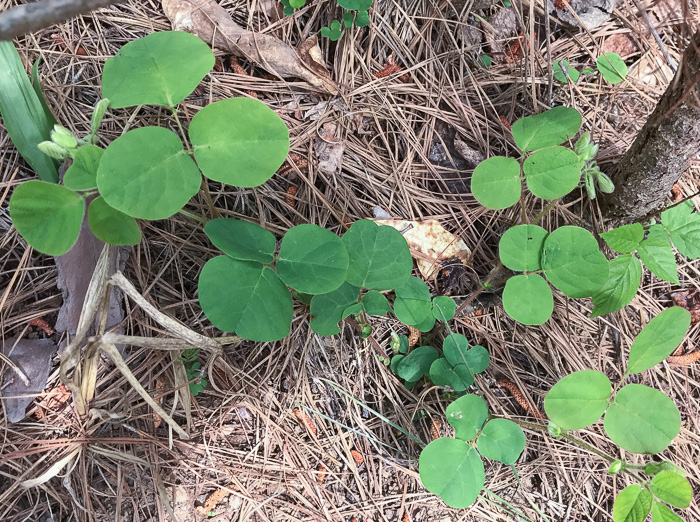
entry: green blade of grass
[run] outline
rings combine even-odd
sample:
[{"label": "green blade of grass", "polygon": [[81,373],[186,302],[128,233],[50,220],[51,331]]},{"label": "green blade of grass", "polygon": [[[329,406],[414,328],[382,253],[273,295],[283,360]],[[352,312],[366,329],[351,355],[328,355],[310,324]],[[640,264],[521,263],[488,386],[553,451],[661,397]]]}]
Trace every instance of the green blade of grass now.
[{"label": "green blade of grass", "polygon": [[57,122],[47,103],[43,93],[38,75],[38,67],[41,60],[40,56],[34,63],[31,73],[31,84],[41,104],[45,117],[51,129]]},{"label": "green blade of grass", "polygon": [[22,156],[42,180],[55,183],[59,181],[55,162],[37,148],[39,143],[50,139],[50,131],[52,127],[47,118],[41,103],[27,75],[18,53],[13,43],[9,41],[0,41],[0,115],[10,138],[17,149]]}]

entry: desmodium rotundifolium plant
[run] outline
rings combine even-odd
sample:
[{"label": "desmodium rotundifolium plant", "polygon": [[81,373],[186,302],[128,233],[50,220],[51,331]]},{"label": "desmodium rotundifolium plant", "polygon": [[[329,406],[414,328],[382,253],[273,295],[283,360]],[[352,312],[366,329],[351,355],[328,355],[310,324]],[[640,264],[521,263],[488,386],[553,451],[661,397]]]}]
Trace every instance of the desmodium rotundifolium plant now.
[{"label": "desmodium rotundifolium plant", "polygon": [[[289,134],[284,122],[262,102],[246,98],[235,98],[214,102],[200,110],[192,119],[186,136],[176,108],[197,86],[214,65],[214,55],[208,45],[192,34],[174,31],[154,33],[129,43],[105,63],[102,78],[103,99],[96,106],[92,119],[91,132],[80,140],[60,125],[53,130],[52,141],[39,145],[43,151],[57,159],[73,158],[72,164],[65,173],[62,185],[36,180],[25,182],[16,188],[10,200],[10,214],[16,229],[35,250],[51,255],[61,255],[70,249],[78,237],[87,199],[94,196],[88,209],[89,227],[99,239],[114,245],[135,245],[141,240],[141,232],[135,219],[156,220],[168,218],[179,211],[199,191],[203,181],[202,175],[211,180],[243,187],[258,186],[270,178],[284,161],[289,149]],[[156,105],[168,107],[175,116],[180,135],[166,128],[151,126],[128,130],[103,149],[96,146],[98,129],[107,108],[124,108],[138,105]]]},{"label": "desmodium rotundifolium plant", "polygon": [[[342,23],[338,20],[333,20],[328,27],[321,27],[321,35],[328,38],[332,41],[338,40],[342,34],[343,26],[348,29],[354,26],[359,27],[367,27],[370,23],[368,10],[372,6],[373,0],[336,0],[338,5],[347,11],[342,15]],[[280,0],[283,7],[283,13],[288,16],[293,15],[295,9],[299,9],[303,7],[307,4],[307,0]]]},{"label": "desmodium rotundifolium plant", "polygon": [[[614,52],[608,52],[599,56],[596,62],[596,68],[603,78],[609,83],[614,84],[622,82],[627,77],[628,68],[620,56]],[[554,79],[562,83],[572,82],[577,83],[581,75],[589,75],[595,73],[595,70],[589,67],[579,70],[566,59],[554,61],[553,68],[553,75]]]}]

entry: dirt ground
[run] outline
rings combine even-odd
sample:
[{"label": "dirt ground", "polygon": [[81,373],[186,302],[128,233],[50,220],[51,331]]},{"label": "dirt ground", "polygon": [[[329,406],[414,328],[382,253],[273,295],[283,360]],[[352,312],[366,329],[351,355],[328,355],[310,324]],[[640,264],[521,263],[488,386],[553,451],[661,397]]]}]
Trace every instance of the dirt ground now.
[{"label": "dirt ground", "polygon": [[[379,361],[374,346],[345,324],[340,335],[324,338],[310,332],[308,313],[299,307],[289,337],[277,343],[244,343],[228,348],[209,378],[215,382],[192,400],[190,438],[182,441],[164,422],[156,427],[151,409],[107,359],[100,364],[92,407],[108,420],[96,424],[77,415],[72,400],[52,403],[40,419],[34,402],[20,423],[0,419],[0,521],[170,521],[169,499],[179,521],[233,521],[610,521],[614,496],[629,484],[625,476],[608,476],[605,460],[535,430],[526,430],[528,445],[514,469],[488,462],[485,494],[470,508],[456,511],[422,488],[418,476],[419,446],[369,411],[362,403],[422,440],[430,441],[433,419],[441,420],[443,436],[447,434],[445,390],[423,382],[410,391]],[[291,132],[291,150],[301,159],[257,189],[240,189],[210,181],[211,198],[223,217],[253,217],[277,235],[299,223],[315,223],[341,235],[354,220],[371,216],[376,205],[399,219],[434,219],[464,239],[474,255],[457,288],[457,297],[472,293],[498,262],[497,241],[504,229],[520,222],[519,208],[496,212],[481,207],[469,194],[469,177],[479,158],[515,152],[508,126],[515,119],[560,103],[578,107],[599,146],[603,167],[623,154],[673,76],[646,21],[653,24],[668,54],[676,63],[700,17],[696,6],[684,17],[678,0],[620,0],[609,21],[588,32],[551,22],[546,29],[540,2],[469,2],[458,10],[449,2],[418,0],[375,0],[369,28],[348,30],[336,43],[320,37],[323,57],[342,94],[319,94],[303,81],[275,79],[242,60],[247,75],[233,73],[228,55],[221,53],[223,68],[208,75],[181,107],[186,120],[209,101],[254,94],[283,117]],[[559,378],[575,370],[597,369],[611,376],[622,374],[622,357],[643,325],[670,305],[673,286],[644,271],[640,292],[624,311],[590,320],[591,302],[555,294],[554,317],[540,328],[515,324],[498,305],[455,318],[451,327],[489,350],[492,365],[478,379],[494,414],[536,422],[497,381],[508,378],[541,410],[545,394]],[[132,0],[17,39],[18,51],[28,67],[41,56],[40,79],[49,104],[61,124],[82,135],[89,129],[91,109],[99,98],[102,63],[127,42],[152,32],[172,29],[157,0]],[[178,215],[164,221],[142,222],[143,241],[131,251],[124,273],[151,305],[200,334],[219,336],[201,312],[196,297],[197,273],[214,252],[198,221]],[[53,258],[33,252],[11,226],[7,203],[14,187],[33,176],[0,125],[0,325],[3,337],[47,335],[27,322],[40,317],[53,325],[62,302]],[[681,433],[662,456],[687,470],[696,496],[684,519],[700,521],[700,392],[698,367],[663,364],[634,377],[671,395],[682,413]],[[341,15],[334,1],[315,1],[298,15],[276,19],[260,0],[221,0],[238,25],[274,35],[295,46]],[[187,415],[178,401],[171,353],[150,348],[129,348],[127,362],[133,373],[182,427]],[[595,69],[595,57],[606,50],[617,50],[630,66],[629,81],[613,86],[595,77],[573,86],[551,81],[551,61],[563,59]],[[542,219],[545,229],[573,223],[598,233],[606,230],[598,207],[579,189]],[[103,146],[119,136],[126,126],[175,125],[163,110],[145,107],[109,111],[101,132]],[[138,305],[127,299],[124,329],[131,335],[162,337],[165,333]],[[605,452],[642,464],[643,456],[620,453],[604,434],[601,421],[576,435]],[[399,322],[388,318],[374,320],[374,340],[386,349],[391,330],[407,333]],[[36,478],[76,450],[70,465],[40,486],[23,488],[20,481]],[[696,287],[700,265],[678,257],[680,288]],[[685,196],[696,192],[700,183],[700,163],[696,161],[679,183]],[[227,492],[210,517],[196,510],[211,493],[223,487]],[[496,24],[505,9],[515,12],[516,25],[510,31]],[[185,209],[207,216],[206,199],[197,195]],[[694,325],[684,343],[685,351],[695,351],[700,329]],[[315,435],[293,413],[300,406],[308,408]],[[57,357],[47,387],[56,396],[60,383]],[[402,70],[378,79],[390,56]],[[534,197],[526,202],[534,216],[544,207]],[[479,55],[490,54],[493,66],[479,66]],[[529,46],[518,39],[520,33],[535,36]],[[22,2],[0,0],[0,10]],[[361,452],[365,460],[358,464],[350,450]],[[491,24],[480,24],[474,15],[487,16]],[[353,402],[326,381],[358,399]],[[288,188],[298,189],[290,202]]]}]

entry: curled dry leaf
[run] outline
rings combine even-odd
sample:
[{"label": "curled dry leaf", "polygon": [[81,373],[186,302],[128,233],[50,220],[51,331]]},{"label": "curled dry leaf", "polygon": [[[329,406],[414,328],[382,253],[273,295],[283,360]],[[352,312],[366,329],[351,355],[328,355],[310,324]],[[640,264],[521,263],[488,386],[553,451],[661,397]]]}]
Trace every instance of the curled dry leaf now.
[{"label": "curled dry leaf", "polygon": [[666,358],[666,360],[669,364],[678,365],[689,365],[694,363],[700,360],[700,351],[696,351],[683,355],[672,355]]},{"label": "curled dry leaf", "polygon": [[315,425],[308,415],[303,411],[299,408],[296,408],[292,411],[294,415],[301,424],[305,426],[310,433],[315,437],[317,436],[317,429]]},{"label": "curled dry leaf", "polygon": [[35,413],[37,419],[42,420],[47,416],[47,412],[55,412],[62,409],[63,407],[68,401],[70,397],[70,392],[62,382],[61,384],[50,390],[47,390],[39,396]]},{"label": "curled dry leaf", "polygon": [[418,221],[383,219],[372,219],[379,225],[390,226],[400,231],[408,243],[412,255],[416,260],[420,272],[425,279],[432,279],[436,277],[443,261],[452,258],[457,258],[466,266],[471,258],[471,252],[464,241],[459,237],[447,231],[439,222],[434,220]]},{"label": "curled dry leaf", "polygon": [[53,335],[54,331],[46,321],[42,318],[36,318],[31,320],[28,324],[32,326],[35,326],[39,328],[44,331],[47,336]]},{"label": "curled dry leaf", "polygon": [[672,293],[671,298],[676,306],[679,306],[688,310],[691,314],[691,324],[697,324],[700,320],[700,289],[696,288],[692,289],[687,289]]},{"label": "curled dry leaf", "polygon": [[322,484],[325,480],[328,470],[325,465],[321,463],[318,467],[317,474],[317,479],[320,484]]},{"label": "curled dry leaf", "polygon": [[344,143],[336,137],[336,132],[337,124],[330,122],[325,122],[318,131],[318,135],[314,140],[314,151],[318,161],[318,169],[323,173],[329,176],[334,176],[339,173],[342,166],[343,156],[345,147]]},{"label": "curled dry leaf", "polygon": [[218,488],[207,498],[203,505],[197,508],[196,510],[198,513],[207,515],[209,513],[215,508],[218,503],[229,495],[230,495],[230,490],[223,488]]},{"label": "curled dry leaf", "polygon": [[682,186],[678,183],[677,183],[672,186],[672,201],[675,202],[681,201],[683,198],[683,193]]},{"label": "curled dry leaf", "polygon": [[287,205],[293,209],[295,208],[295,197],[298,191],[298,188],[294,185],[290,185],[286,191],[285,201]]},{"label": "curled dry leaf", "polygon": [[213,0],[162,0],[163,8],[174,29],[193,33],[206,42],[217,48],[226,50],[237,56],[246,58],[267,71],[281,78],[297,77],[304,80],[316,88],[332,94],[338,94],[338,89],[322,62],[320,49],[315,36],[308,39],[295,50],[277,38],[268,34],[257,33],[246,30],[236,24],[226,10]]}]

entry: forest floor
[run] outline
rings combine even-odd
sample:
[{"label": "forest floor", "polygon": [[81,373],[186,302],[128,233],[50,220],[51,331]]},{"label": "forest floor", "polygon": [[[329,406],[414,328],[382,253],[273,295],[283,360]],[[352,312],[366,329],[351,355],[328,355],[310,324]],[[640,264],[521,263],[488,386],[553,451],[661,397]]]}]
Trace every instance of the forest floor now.
[{"label": "forest floor", "polygon": [[[182,440],[163,423],[156,427],[151,409],[107,359],[99,366],[94,406],[108,418],[95,429],[77,415],[72,400],[30,405],[22,422],[0,421],[0,521],[131,521],[170,520],[165,504],[172,498],[178,520],[303,521],[610,521],[614,496],[628,485],[626,477],[608,475],[606,461],[537,430],[526,430],[528,445],[514,469],[491,462],[486,467],[486,493],[469,509],[453,510],[423,488],[418,477],[418,445],[322,380],[328,380],[420,439],[428,441],[436,418],[447,435],[444,390],[423,381],[409,391],[378,358],[374,347],[346,325],[338,336],[320,338],[309,329],[308,314],[299,308],[289,337],[277,343],[246,342],[229,348],[208,379],[212,382],[191,402],[190,440]],[[435,220],[465,240],[472,252],[472,262],[459,281],[455,296],[468,296],[498,263],[497,243],[503,230],[521,221],[520,207],[494,212],[481,207],[469,194],[469,176],[479,158],[515,152],[508,125],[518,118],[561,104],[577,107],[599,147],[603,170],[627,149],[673,76],[638,4],[642,5],[670,57],[677,62],[700,17],[697,8],[684,16],[679,0],[620,0],[608,22],[587,33],[552,22],[547,30],[539,2],[478,2],[458,14],[447,1],[375,0],[369,28],[348,29],[336,43],[319,37],[323,57],[341,95],[320,94],[301,81],[275,79],[242,60],[247,75],[233,73],[228,56],[221,53],[223,68],[210,73],[181,107],[186,120],[209,101],[254,94],[283,117],[291,132],[291,150],[301,159],[257,189],[242,189],[209,182],[213,202],[223,216],[255,219],[278,235],[295,224],[314,223],[341,235],[353,221],[371,216],[376,205],[398,219]],[[509,378],[538,409],[552,385],[573,370],[594,369],[621,376],[622,357],[644,324],[671,304],[670,293],[678,288],[644,271],[641,289],[628,307],[606,317],[589,319],[592,303],[555,294],[554,317],[540,327],[519,326],[497,305],[453,319],[451,327],[489,350],[492,365],[478,378],[487,403],[496,414],[535,421],[497,381]],[[91,108],[99,98],[102,63],[130,40],[172,27],[156,0],[131,0],[15,40],[27,68],[41,56],[40,81],[59,123],[82,135],[89,129]],[[220,336],[201,313],[196,297],[196,276],[213,251],[200,223],[178,214],[169,220],[142,223],[143,242],[132,250],[123,273],[153,306],[200,334]],[[0,325],[3,337],[47,335],[27,323],[39,317],[53,325],[62,302],[54,259],[32,251],[11,226],[7,204],[13,187],[33,176],[0,125]],[[670,395],[682,411],[682,431],[663,456],[687,470],[696,495],[685,520],[700,521],[700,372],[697,367],[660,364],[638,378]],[[295,47],[342,13],[332,0],[316,1],[293,17],[276,17],[269,1],[222,0],[238,25],[276,36]],[[132,347],[126,362],[140,382],[182,426],[187,417],[176,397],[171,352]],[[630,69],[626,82],[612,86],[595,75],[567,84],[551,80],[552,61],[565,59],[579,67],[595,67],[595,58],[605,50],[621,53]],[[545,229],[572,223],[598,233],[606,231],[598,206],[579,189],[542,219]],[[167,113],[149,108],[109,111],[101,135],[106,145],[128,126],[175,125]],[[134,303],[127,300],[124,326],[130,335],[161,337],[164,331]],[[80,450],[69,466],[40,486],[23,488],[20,481],[36,478],[76,448]],[[606,453],[622,456],[605,435],[600,422],[577,435]],[[407,333],[400,322],[386,318],[373,320],[375,341],[386,348],[391,330]],[[700,266],[678,257],[680,288],[696,287]],[[684,196],[698,192],[700,164],[696,162],[679,183]],[[196,509],[221,486],[229,492],[209,517]],[[316,435],[296,419],[293,411],[301,405],[310,409]],[[209,215],[204,197],[196,196],[186,208],[190,213]],[[57,357],[46,389],[60,400]],[[698,345],[700,328],[693,326],[684,343],[687,352]],[[402,70],[378,78],[391,56]],[[537,216],[544,204],[527,198],[527,212]],[[489,68],[478,64],[481,54],[493,59]],[[630,463],[643,463],[643,456],[627,454]],[[357,464],[350,450],[360,451],[365,461]],[[474,13],[491,21],[489,25],[477,23]],[[441,291],[433,280],[428,282],[435,296]],[[16,3],[0,0],[0,11]],[[523,45],[520,32],[533,42]]]}]

